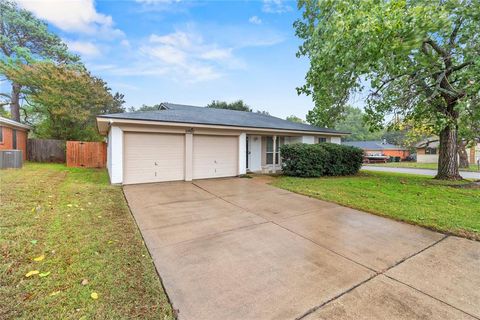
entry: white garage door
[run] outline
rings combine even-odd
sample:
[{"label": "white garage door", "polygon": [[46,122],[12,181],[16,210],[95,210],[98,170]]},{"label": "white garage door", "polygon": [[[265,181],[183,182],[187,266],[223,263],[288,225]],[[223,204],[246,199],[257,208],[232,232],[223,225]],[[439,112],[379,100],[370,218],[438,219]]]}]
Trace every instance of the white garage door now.
[{"label": "white garage door", "polygon": [[157,182],[179,180],[184,180],[185,154],[185,135],[165,134],[137,133],[126,133],[124,139],[125,139],[124,150],[125,157],[124,170],[124,183],[129,184],[136,183]]},{"label": "white garage door", "polygon": [[238,174],[238,136],[219,136],[193,135],[193,179],[197,179],[234,176]]}]

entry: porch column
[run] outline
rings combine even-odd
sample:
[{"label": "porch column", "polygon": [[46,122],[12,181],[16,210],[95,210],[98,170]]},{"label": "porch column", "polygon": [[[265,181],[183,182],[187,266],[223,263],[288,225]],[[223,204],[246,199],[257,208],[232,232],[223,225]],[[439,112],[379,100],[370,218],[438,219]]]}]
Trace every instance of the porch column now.
[{"label": "porch column", "polygon": [[275,134],[273,137],[273,173],[277,172],[276,171],[276,140],[277,136]]},{"label": "porch column", "polygon": [[246,160],[247,155],[246,138],[246,133],[242,133],[239,135],[239,139],[238,158],[239,159],[238,166],[238,174],[241,175],[246,174],[246,164],[247,158]]}]

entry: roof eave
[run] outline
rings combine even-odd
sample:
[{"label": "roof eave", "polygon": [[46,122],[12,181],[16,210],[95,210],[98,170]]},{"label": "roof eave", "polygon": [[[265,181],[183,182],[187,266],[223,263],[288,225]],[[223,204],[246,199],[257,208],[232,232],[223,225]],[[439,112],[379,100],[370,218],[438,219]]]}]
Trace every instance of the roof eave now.
[{"label": "roof eave", "polygon": [[164,125],[183,126],[187,127],[193,125],[208,128],[230,129],[234,130],[249,129],[254,129],[269,132],[269,131],[276,132],[285,132],[300,133],[319,134],[339,136],[345,136],[351,134],[347,132],[333,131],[325,131],[303,130],[292,129],[274,128],[259,127],[247,126],[227,125],[223,124],[210,124],[191,122],[169,121],[156,120],[142,119],[135,119],[115,117],[110,117],[106,115],[97,116],[97,127],[102,135],[108,133],[108,129],[103,133],[99,126],[99,122],[107,122],[111,124],[115,122],[120,123],[128,123],[151,124]]}]

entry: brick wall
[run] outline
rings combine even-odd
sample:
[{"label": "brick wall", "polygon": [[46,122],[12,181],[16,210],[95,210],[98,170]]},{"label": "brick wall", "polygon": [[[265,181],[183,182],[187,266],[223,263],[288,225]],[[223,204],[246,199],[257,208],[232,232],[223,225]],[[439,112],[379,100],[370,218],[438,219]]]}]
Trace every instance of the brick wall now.
[{"label": "brick wall", "polygon": [[[4,126],[0,126],[0,130],[2,130],[3,136],[2,141],[0,141],[0,150],[9,150],[13,149],[13,128],[8,127]],[[23,130],[19,129],[16,130],[17,138],[17,150],[22,150],[23,155],[23,159],[26,160],[26,156],[27,154],[26,150],[27,142],[27,132]]]}]

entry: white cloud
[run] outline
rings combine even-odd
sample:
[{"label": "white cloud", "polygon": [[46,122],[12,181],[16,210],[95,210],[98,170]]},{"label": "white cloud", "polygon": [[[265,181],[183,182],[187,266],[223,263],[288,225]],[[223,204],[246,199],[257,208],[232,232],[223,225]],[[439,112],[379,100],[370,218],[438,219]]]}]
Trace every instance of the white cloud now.
[{"label": "white cloud", "polygon": [[189,31],[177,31],[172,33],[161,35],[153,34],[148,38],[148,42],[139,48],[140,52],[150,61],[157,66],[152,69],[165,73],[171,73],[174,78],[185,80],[189,82],[195,82],[216,79],[222,76],[222,69],[239,67],[242,63],[236,63],[238,59],[234,57],[231,48],[221,47],[214,43],[206,43],[199,34]]},{"label": "white cloud", "polygon": [[120,41],[120,45],[124,46],[125,47],[130,47],[130,42],[126,39],[124,39]]},{"label": "white cloud", "polygon": [[292,7],[284,2],[288,2],[284,0],[263,0],[263,5],[262,10],[267,13],[283,13],[287,12],[292,11]]},{"label": "white cloud", "polygon": [[66,43],[69,49],[74,52],[81,54],[83,56],[91,57],[95,57],[100,55],[100,50],[95,44],[91,42],[77,41],[68,41],[67,39]]},{"label": "white cloud", "polygon": [[67,1],[49,0],[37,1],[39,0],[17,0],[20,6],[34,13],[39,18],[45,20],[62,30],[68,32],[76,32],[99,35],[107,37],[122,37],[124,34],[121,30],[114,28],[114,23],[111,16],[100,13],[96,11],[94,0],[71,0]]},{"label": "white cloud", "polygon": [[257,16],[253,16],[249,18],[249,22],[253,24],[258,24],[256,25],[262,24],[262,20]]}]

